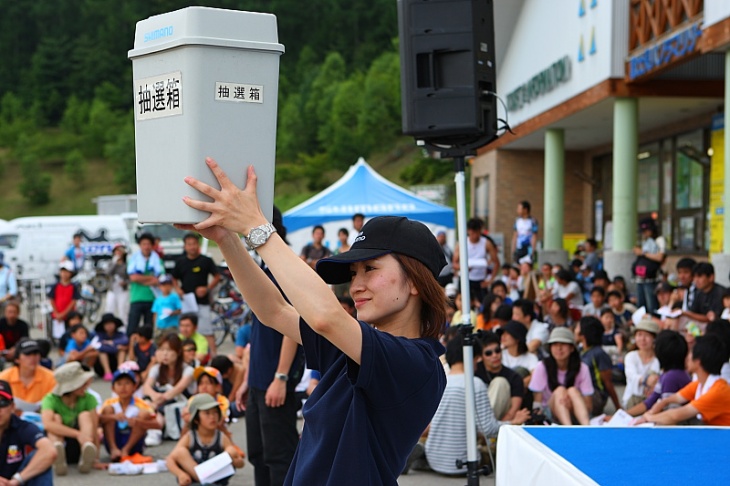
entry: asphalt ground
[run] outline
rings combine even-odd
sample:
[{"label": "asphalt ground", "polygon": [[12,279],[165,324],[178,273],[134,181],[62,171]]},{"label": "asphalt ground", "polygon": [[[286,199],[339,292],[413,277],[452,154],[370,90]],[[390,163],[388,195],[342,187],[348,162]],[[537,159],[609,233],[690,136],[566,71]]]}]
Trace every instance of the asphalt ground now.
[{"label": "asphalt ground", "polygon": [[[130,476],[118,476],[110,475],[107,471],[93,470],[88,474],[80,474],[75,465],[69,465],[68,474],[63,477],[54,477],[54,483],[59,486],[96,486],[103,484],[145,486],[158,486],[162,484],[177,484],[174,476],[168,472]],[[448,477],[425,471],[412,471],[407,475],[401,476],[398,480],[399,484],[405,486],[464,485],[466,481],[465,477]],[[247,462],[244,468],[238,470],[230,483],[233,486],[254,486],[253,467]],[[235,423],[229,424],[229,428],[232,432],[234,442],[246,452],[246,438],[245,419],[242,418]],[[160,446],[147,448],[144,454],[157,459],[165,459],[174,447],[175,442],[166,440]],[[111,396],[111,388],[109,383],[97,378],[90,387],[105,399]],[[221,353],[231,353],[233,349],[233,341],[228,337],[221,349]],[[480,478],[480,485],[490,486],[494,485],[494,473],[490,476]],[[108,454],[102,449],[100,457],[102,462],[108,462]],[[42,337],[40,329],[32,329],[31,335],[38,338]],[[54,362],[57,356],[54,351],[52,355]]]}]

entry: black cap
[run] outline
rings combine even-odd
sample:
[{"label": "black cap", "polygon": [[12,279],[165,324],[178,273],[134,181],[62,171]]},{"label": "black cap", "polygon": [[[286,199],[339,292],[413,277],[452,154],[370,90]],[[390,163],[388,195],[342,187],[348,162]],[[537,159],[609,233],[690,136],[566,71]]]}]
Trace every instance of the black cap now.
[{"label": "black cap", "polygon": [[16,345],[16,350],[18,354],[26,354],[41,353],[41,348],[36,340],[26,338],[22,338]]},{"label": "black cap", "polygon": [[423,263],[436,279],[446,263],[444,255],[440,245],[429,229],[423,224],[404,217],[388,216],[380,216],[369,220],[363,227],[349,251],[319,261],[316,268],[318,274],[329,284],[338,284],[348,282],[350,278],[349,264],[373,259],[391,253],[402,254],[413,258]]},{"label": "black cap", "polygon": [[657,294],[661,292],[670,293],[674,291],[675,289],[673,286],[666,282],[662,282],[657,285],[655,289],[655,293]]},{"label": "black cap", "polygon": [[13,393],[9,383],[3,380],[0,380],[0,408],[3,408],[13,403]]}]

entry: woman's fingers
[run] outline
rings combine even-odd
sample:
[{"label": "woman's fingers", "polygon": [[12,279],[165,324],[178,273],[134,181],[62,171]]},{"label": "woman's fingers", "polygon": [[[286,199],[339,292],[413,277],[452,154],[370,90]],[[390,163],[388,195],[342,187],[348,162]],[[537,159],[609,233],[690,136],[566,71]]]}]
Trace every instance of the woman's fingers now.
[{"label": "woman's fingers", "polygon": [[197,209],[203,211],[210,212],[212,213],[214,209],[215,203],[202,201],[190,198],[186,196],[187,197],[183,197],[183,202],[193,209]]},{"label": "woman's fingers", "polygon": [[206,163],[216,178],[220,185],[222,189],[236,188],[232,181],[231,181],[227,175],[214,159],[210,157],[206,157]]},{"label": "woman's fingers", "polygon": [[221,192],[207,184],[190,176],[184,178],[184,182],[186,183],[203,194],[208,196],[213,199],[216,199],[216,196]]}]

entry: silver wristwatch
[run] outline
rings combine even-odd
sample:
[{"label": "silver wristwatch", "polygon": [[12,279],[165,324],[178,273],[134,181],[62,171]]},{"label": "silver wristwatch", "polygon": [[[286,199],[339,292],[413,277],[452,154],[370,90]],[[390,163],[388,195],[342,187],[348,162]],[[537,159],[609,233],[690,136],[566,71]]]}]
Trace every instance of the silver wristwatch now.
[{"label": "silver wristwatch", "polygon": [[271,223],[267,223],[251,229],[250,233],[245,238],[247,243],[251,249],[255,249],[261,246],[267,242],[271,235],[277,231],[275,227]]}]

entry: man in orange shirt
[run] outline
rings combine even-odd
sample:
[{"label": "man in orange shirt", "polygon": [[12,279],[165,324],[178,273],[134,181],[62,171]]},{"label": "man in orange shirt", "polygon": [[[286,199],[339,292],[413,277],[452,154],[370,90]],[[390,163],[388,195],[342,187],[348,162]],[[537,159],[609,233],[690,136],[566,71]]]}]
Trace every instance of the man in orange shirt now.
[{"label": "man in orange shirt", "polygon": [[[724,344],[719,338],[713,335],[707,335],[696,338],[694,346],[688,360],[687,370],[690,374],[695,373],[698,378],[674,394],[660,400],[636,423],[651,422],[661,425],[675,425],[687,420],[697,417],[704,425],[721,426],[730,426],[730,385],[719,376],[721,368],[728,359],[728,353]],[[676,404],[674,408],[665,409],[672,404]]]},{"label": "man in orange shirt", "polygon": [[54,389],[56,382],[53,372],[40,365],[41,351],[37,341],[23,337],[15,346],[15,366],[0,372],[0,380],[4,380],[9,383],[13,392],[16,408],[24,412],[39,412],[42,398]]}]

